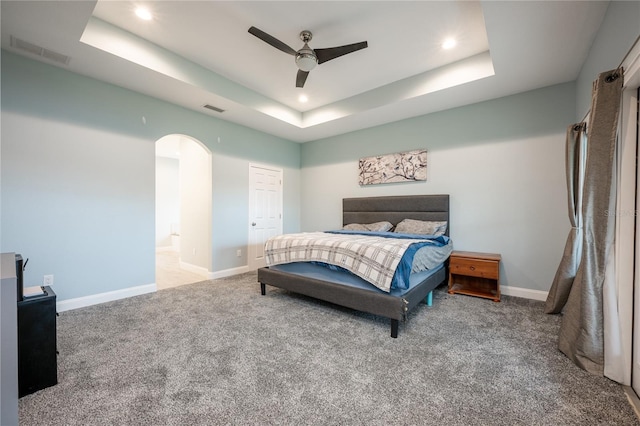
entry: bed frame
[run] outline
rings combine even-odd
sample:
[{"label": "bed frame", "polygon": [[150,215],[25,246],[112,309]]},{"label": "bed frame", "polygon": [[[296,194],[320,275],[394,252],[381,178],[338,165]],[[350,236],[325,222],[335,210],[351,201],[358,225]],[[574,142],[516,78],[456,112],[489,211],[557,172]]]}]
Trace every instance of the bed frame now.
[{"label": "bed frame", "polygon": [[[266,285],[277,287],[353,309],[385,317],[391,319],[391,337],[397,338],[399,321],[406,320],[408,311],[430,296],[432,291],[447,280],[446,268],[441,269],[401,297],[380,292],[360,289],[280,271],[266,267],[258,270],[258,279],[260,283],[262,296],[266,294]],[[343,199],[343,225],[351,223],[372,223],[386,220],[395,225],[406,218],[420,220],[436,221],[449,220],[449,195],[417,195],[413,196],[402,196],[351,198]]]}]

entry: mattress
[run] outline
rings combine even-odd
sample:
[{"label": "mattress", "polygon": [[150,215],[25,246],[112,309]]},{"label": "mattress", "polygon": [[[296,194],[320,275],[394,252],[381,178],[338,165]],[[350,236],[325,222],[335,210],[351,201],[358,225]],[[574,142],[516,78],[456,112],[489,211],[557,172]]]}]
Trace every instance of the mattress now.
[{"label": "mattress", "polygon": [[271,266],[268,268],[271,269],[317,279],[383,294],[389,294],[393,296],[401,297],[422,282],[439,271],[444,268],[444,263],[434,268],[411,274],[409,280],[409,288],[405,289],[392,288],[389,293],[384,292],[365,280],[353,274],[343,271],[335,270],[324,267],[320,265],[308,262],[297,262]]}]

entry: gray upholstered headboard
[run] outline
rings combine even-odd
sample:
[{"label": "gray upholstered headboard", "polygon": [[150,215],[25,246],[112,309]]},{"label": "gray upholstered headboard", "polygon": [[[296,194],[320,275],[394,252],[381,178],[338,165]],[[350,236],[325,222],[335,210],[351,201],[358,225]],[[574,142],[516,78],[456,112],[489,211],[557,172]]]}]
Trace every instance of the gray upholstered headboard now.
[{"label": "gray upholstered headboard", "polygon": [[[406,218],[429,221],[449,221],[449,194],[440,195],[421,195],[351,198],[343,198],[343,225],[354,223],[372,223],[380,221],[388,221],[395,225]],[[446,235],[450,234],[448,225]]]}]

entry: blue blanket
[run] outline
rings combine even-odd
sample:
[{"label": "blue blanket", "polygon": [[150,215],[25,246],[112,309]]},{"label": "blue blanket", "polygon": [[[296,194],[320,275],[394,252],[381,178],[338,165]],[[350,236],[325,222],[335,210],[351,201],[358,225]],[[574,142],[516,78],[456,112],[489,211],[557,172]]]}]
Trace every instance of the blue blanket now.
[{"label": "blue blanket", "polygon": [[[448,236],[419,235],[390,232],[381,232],[369,231],[369,232],[345,230],[333,230],[326,233],[363,235],[383,237],[383,238],[410,239],[421,240],[409,246],[402,257],[398,265],[391,283],[391,289],[401,289],[405,290],[409,288],[409,278],[412,271],[412,266],[415,255],[417,251],[426,246],[442,247],[448,244],[450,240]],[[313,262],[322,265],[331,269],[340,270],[351,273],[346,269],[339,266],[327,264],[322,262]]]}]

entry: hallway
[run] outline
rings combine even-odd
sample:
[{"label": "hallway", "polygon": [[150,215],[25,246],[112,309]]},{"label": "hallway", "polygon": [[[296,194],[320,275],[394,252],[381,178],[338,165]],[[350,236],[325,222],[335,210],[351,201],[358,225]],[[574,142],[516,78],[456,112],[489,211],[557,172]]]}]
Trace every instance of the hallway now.
[{"label": "hallway", "polygon": [[156,253],[156,280],[157,290],[165,289],[207,280],[207,277],[181,268],[179,261],[179,254],[175,251],[160,251]]}]

